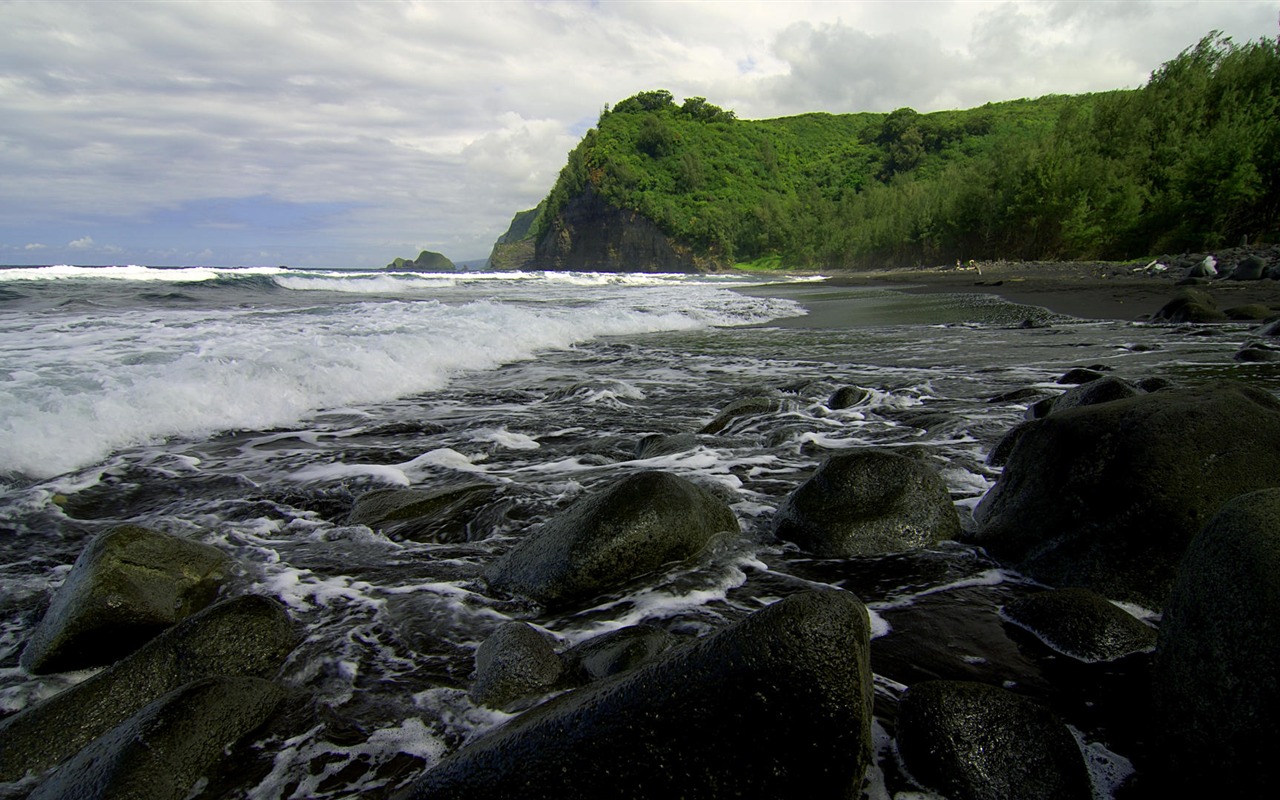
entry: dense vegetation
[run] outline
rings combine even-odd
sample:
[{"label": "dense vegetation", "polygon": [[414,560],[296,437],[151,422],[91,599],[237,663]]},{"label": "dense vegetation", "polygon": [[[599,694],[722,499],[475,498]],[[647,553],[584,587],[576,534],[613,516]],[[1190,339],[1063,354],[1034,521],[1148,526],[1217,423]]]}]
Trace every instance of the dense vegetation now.
[{"label": "dense vegetation", "polygon": [[526,234],[536,240],[566,203],[590,185],[613,205],[645,214],[671,237],[723,264],[756,260],[829,267],[951,262],[954,258],[1119,259],[1277,238],[1280,199],[1280,43],[1271,38],[1239,46],[1215,32],[1161,67],[1142,89],[989,104],[972,110],[920,114],[906,107],[888,114],[814,114],[748,122],[695,96],[678,105],[667,91],[643,92],[607,109],[573,152]]}]

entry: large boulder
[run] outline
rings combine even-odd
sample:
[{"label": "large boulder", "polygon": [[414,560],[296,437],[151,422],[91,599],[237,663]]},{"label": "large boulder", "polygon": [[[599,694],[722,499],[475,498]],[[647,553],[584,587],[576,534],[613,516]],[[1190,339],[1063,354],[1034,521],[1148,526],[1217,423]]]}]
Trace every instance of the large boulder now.
[{"label": "large boulder", "polygon": [[1280,769],[1275,756],[1280,747],[1280,653],[1280,488],[1242,495],[1224,506],[1189,546],[1162,617],[1154,676],[1157,728],[1165,737],[1157,751],[1166,775],[1181,789],[1200,796],[1266,796],[1280,780]]},{"label": "large boulder", "polygon": [[1211,295],[1195,289],[1184,289],[1152,315],[1151,321],[1156,322],[1187,323],[1209,323],[1227,321],[1226,315],[1218,309],[1217,304]]},{"label": "large boulder", "polygon": [[738,521],[726,503],[688,480],[668,473],[652,471],[629,475],[606,489],[583,498],[522,541],[485,571],[485,579],[493,590],[526,596],[548,607],[571,605],[619,588],[670,563],[688,560],[703,551],[720,534],[739,531]]},{"label": "large boulder", "polygon": [[864,605],[850,593],[825,590],[792,596],[760,611],[733,626],[670,652],[664,659],[552,699],[445,759],[402,795],[401,800],[436,798],[516,799],[605,797],[623,799],[680,797],[689,800],[747,797],[857,797],[871,755],[870,734],[873,688],[869,664],[869,619]]},{"label": "large boulder", "polygon": [[925,547],[960,533],[960,521],[946,486],[936,472],[921,461],[886,450],[867,449],[837,454],[828,458],[815,473],[783,502],[774,517],[774,532],[778,538],[798,544],[802,550],[820,557],[847,557],[898,552]]},{"label": "large boulder", "polygon": [[0,782],[17,780],[26,773],[43,773],[160,697],[190,682],[213,676],[273,677],[298,642],[296,631],[280,603],[264,596],[246,595],[214,604],[171,628],[113,666],[35,706],[26,709],[0,722]]},{"label": "large boulder", "polygon": [[551,690],[563,673],[563,664],[546,637],[527,623],[513,621],[502,625],[480,645],[475,655],[476,675],[469,695],[478,704],[506,711],[512,710],[531,697]]},{"label": "large boulder", "polygon": [[1156,642],[1156,631],[1097,593],[1082,588],[1069,588],[1040,592],[1019,599],[1004,606],[1001,612],[1006,619],[1034,634],[1053,649],[1078,660],[1088,662],[1112,661],[1125,656],[1154,649]]},{"label": "large boulder", "polygon": [[1261,280],[1266,276],[1267,262],[1257,254],[1247,256],[1239,261],[1228,276],[1228,280],[1245,281]]},{"label": "large boulder", "polygon": [[78,557],[22,652],[21,665],[31,673],[41,674],[82,669],[112,663],[172,625],[213,602],[224,582],[230,559],[220,550],[209,545],[127,524],[94,538]]},{"label": "large boulder", "polygon": [[1124,380],[1113,376],[1103,376],[1096,379],[1078,384],[1052,400],[1047,413],[1052,414],[1083,406],[1094,405],[1135,396],[1141,393],[1136,387]]},{"label": "large boulder", "polygon": [[653,660],[673,647],[679,640],[676,636],[661,628],[650,625],[637,625],[623,628],[589,639],[565,651],[562,655],[569,680],[581,683],[598,680],[626,671]]},{"label": "large boulder", "polygon": [[1076,798],[1087,800],[1093,796],[1087,770],[1079,747],[1067,727],[1052,712],[1037,702],[997,687],[965,681],[924,681],[911,686],[900,700],[897,724],[898,748],[907,771],[920,782],[954,800],[1002,800],[1006,798],[1054,800]]},{"label": "large boulder", "polygon": [[999,560],[1048,585],[1089,587],[1105,596],[1160,608],[1187,544],[1225,502],[1242,493],[1280,485],[1275,459],[1280,449],[1280,401],[1267,392],[1228,380],[1208,385],[1169,390],[1056,413],[1026,425],[1008,459],[1002,475],[974,511],[979,527],[971,539]]},{"label": "large boulder", "polygon": [[272,682],[259,679],[218,677],[196,681],[159,698],[81,750],[35,790],[27,800],[106,800],[110,798],[145,798],[149,800],[180,800],[190,796],[194,786],[225,754],[226,749],[263,724],[283,698],[285,693]]}]

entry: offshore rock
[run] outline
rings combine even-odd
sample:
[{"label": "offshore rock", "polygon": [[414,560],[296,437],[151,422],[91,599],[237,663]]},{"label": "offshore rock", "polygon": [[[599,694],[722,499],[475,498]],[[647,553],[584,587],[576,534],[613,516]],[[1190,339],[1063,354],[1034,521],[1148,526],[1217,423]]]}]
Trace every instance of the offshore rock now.
[{"label": "offshore rock", "polygon": [[382,532],[394,540],[445,543],[459,542],[467,540],[467,524],[471,519],[471,513],[497,491],[497,486],[485,483],[470,483],[433,489],[383,489],[367,492],[358,498],[348,518],[349,524],[361,524]]},{"label": "offshore rock", "polygon": [[830,410],[843,410],[854,406],[862,402],[869,396],[869,392],[861,387],[849,386],[841,386],[830,395],[825,404]]},{"label": "offshore rock", "polygon": [[651,220],[635,211],[620,209],[609,203],[589,184],[579,195],[571,199],[551,222],[549,229],[535,244],[535,264],[543,269],[615,272],[700,272],[691,253],[677,247]]},{"label": "offshore rock", "polygon": [[739,399],[730,403],[710,422],[705,425],[699,432],[705,434],[718,434],[739,418],[751,416],[757,416],[778,410],[782,406],[779,400],[767,397],[751,397]]},{"label": "offshore rock", "polygon": [[920,461],[885,450],[868,449],[833,455],[782,503],[774,518],[774,533],[778,538],[798,544],[804,551],[823,558],[883,554],[921,548],[960,534],[960,521],[945,484],[934,470]]},{"label": "offshore rock", "polygon": [[36,627],[20,658],[23,668],[37,675],[111,664],[167,628],[213,602],[224,582],[230,559],[216,547],[127,524],[94,538],[78,557],[62,586],[57,590],[43,619]]},{"label": "offshore rock", "polygon": [[527,623],[511,621],[501,626],[480,645],[475,655],[476,677],[469,695],[477,704],[506,711],[513,710],[529,697],[549,691],[560,678],[563,668],[561,660],[546,637]]},{"label": "offshore rock", "polygon": [[163,695],[193,681],[215,676],[273,677],[297,643],[297,635],[283,607],[273,599],[257,595],[246,595],[217,603],[184,620],[111,667],[41,703],[0,722],[0,782],[17,780],[27,773],[39,773],[53,767]]},{"label": "offshore rock", "polygon": [[445,759],[402,795],[399,800],[470,798],[487,800],[609,797],[621,800],[674,797],[690,800],[717,800],[728,797],[794,797],[803,785],[805,797],[856,798],[871,755],[870,733],[873,687],[869,663],[869,622],[866,609],[854,595],[837,590],[796,594],[750,616],[740,623],[670,652],[666,657],[627,673],[554,698]]},{"label": "offshore rock", "polygon": [[1158,749],[1166,773],[1174,776],[1181,793],[1224,796],[1266,796],[1280,778],[1275,755],[1280,745],[1280,636],[1280,490],[1270,489],[1240,496],[1225,505],[1188,547],[1163,615],[1153,678],[1158,729],[1165,737]]},{"label": "offshore rock", "polygon": [[30,795],[28,800],[95,800],[145,798],[149,800],[180,800],[189,796],[194,785],[225,755],[225,749],[265,723],[285,695],[274,683],[260,679],[219,677],[194,682],[161,697],[81,750]]},{"label": "offshore rock", "polygon": [[1075,798],[1087,800],[1093,796],[1087,770],[1077,743],[1063,722],[1039,703],[997,687],[962,681],[923,681],[910,687],[900,701],[897,724],[899,752],[909,773],[925,785],[955,800],[1001,800],[1008,797],[1024,800]]},{"label": "offshore rock", "polygon": [[1187,323],[1209,323],[1227,321],[1226,315],[1217,308],[1216,301],[1209,295],[1196,289],[1182,289],[1174,298],[1152,315],[1151,321],[1156,322]]},{"label": "offshore rock", "polygon": [[1096,593],[1086,589],[1070,588],[1042,592],[1022,598],[1003,607],[1003,617],[1030,631],[1055,650],[1078,660],[1088,662],[1112,661],[1125,656],[1154,649],[1156,642],[1156,631]]},{"label": "offshore rock", "polygon": [[623,586],[670,563],[687,561],[705,550],[719,534],[740,531],[735,515],[722,500],[687,480],[668,473],[653,471],[629,475],[610,487],[583,498],[522,541],[485,571],[486,582],[496,591],[526,596],[548,607],[560,607],[587,600]]},{"label": "offshore rock", "polygon": [[1273,466],[1280,447],[1280,401],[1264,391],[1228,380],[1208,385],[1164,391],[1061,412],[1028,424],[1010,453],[1002,475],[974,511],[979,527],[971,541],[1030,577],[1053,586],[1090,588],[1106,596],[1158,609],[1162,605],[1185,547],[1225,502],[1242,493],[1280,485],[1280,475]]}]

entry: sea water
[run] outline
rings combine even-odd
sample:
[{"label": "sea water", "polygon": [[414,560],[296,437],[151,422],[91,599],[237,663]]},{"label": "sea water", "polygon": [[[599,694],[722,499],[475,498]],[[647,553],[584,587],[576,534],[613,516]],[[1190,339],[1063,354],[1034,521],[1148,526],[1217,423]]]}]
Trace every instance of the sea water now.
[{"label": "sea water", "polygon": [[[0,270],[0,716],[15,713],[91,674],[32,677],[16,663],[27,636],[88,538],[122,523],[140,524],[214,544],[238,560],[231,591],[267,594],[281,600],[306,634],[282,676],[307,702],[257,736],[231,773],[212,776],[198,797],[306,798],[387,796],[461,744],[509,718],[466,697],[476,646],[501,623],[518,618],[540,627],[562,648],[624,626],[648,622],[685,637],[703,636],[795,591],[831,585],[857,592],[872,612],[878,709],[890,708],[913,675],[909,657],[894,650],[904,629],[1033,588],[974,548],[952,542],[911,555],[815,560],[771,539],[770,515],[828,453],[858,447],[910,448],[928,458],[946,480],[963,520],[999,474],[985,455],[1026,414],[1026,402],[992,399],[1019,388],[1062,391],[1055,379],[1072,366],[1102,366],[1125,378],[1164,377],[1181,383],[1236,377],[1276,390],[1274,368],[1231,361],[1250,327],[1230,324],[1198,337],[1176,327],[1072,320],[980,295],[914,295],[796,281],[770,285],[744,277],[570,273],[409,273],[63,265]],[[743,535],[697,564],[679,567],[573,613],[550,614],[517,598],[490,597],[478,575],[483,566],[576,499],[632,471],[665,469],[706,486],[730,503]],[[346,519],[357,496],[385,487],[439,488],[466,482],[495,487],[457,542],[438,544],[397,540]],[[1093,767],[1096,792],[1108,797],[1127,775],[1127,742],[1104,717],[1066,707],[1068,719]],[[957,621],[956,663],[975,678],[1035,691],[1047,668],[1021,655],[1003,658],[982,631],[963,641]],[[896,764],[891,727],[877,723],[877,761],[864,792],[872,798],[917,791]],[[755,395],[773,399],[770,412],[737,417],[715,435],[697,433],[730,402]],[[849,311],[838,327],[806,328],[803,303],[837,300]],[[692,433],[675,452],[641,458],[643,440]],[[843,385],[865,390],[855,406],[832,410],[826,399]]]}]

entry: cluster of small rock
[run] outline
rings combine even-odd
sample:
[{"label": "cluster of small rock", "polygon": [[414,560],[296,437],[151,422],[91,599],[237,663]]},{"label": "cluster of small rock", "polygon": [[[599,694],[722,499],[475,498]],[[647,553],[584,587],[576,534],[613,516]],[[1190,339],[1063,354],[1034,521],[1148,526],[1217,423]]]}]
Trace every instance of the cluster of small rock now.
[{"label": "cluster of small rock", "polygon": [[[1229,382],[1185,389],[1154,381],[1130,383],[1089,368],[1064,375],[1065,393],[1029,405],[1028,417],[991,454],[1004,472],[973,513],[978,527],[965,535],[946,487],[930,462],[898,451],[870,449],[833,453],[778,506],[772,532],[817,558],[853,558],[918,550],[948,539],[967,539],[1009,567],[1052,588],[1003,608],[1004,618],[1071,660],[1107,662],[1154,650],[1150,736],[1159,742],[1137,772],[1147,788],[1176,786],[1196,792],[1261,792],[1271,781],[1270,755],[1280,740],[1280,686],[1274,666],[1280,650],[1280,402],[1266,392]],[[713,634],[688,642],[654,626],[627,627],[560,652],[544,632],[522,621],[503,625],[477,649],[470,697],[479,705],[523,713],[424,772],[401,798],[722,797],[856,796],[872,759],[871,624],[866,607],[851,592],[826,589],[790,595]],[[0,723],[0,781],[32,776],[35,797],[181,797],[236,742],[270,717],[288,693],[273,681],[298,637],[283,608],[272,599],[248,595],[215,602],[229,564],[216,549],[132,526],[95,539],[73,567],[21,659],[32,673],[112,664],[93,677]],[[550,610],[581,608],[677,564],[695,565],[719,544],[741,534],[734,514],[719,494],[670,473],[641,471],[590,493],[491,563],[482,575],[490,593],[525,597]],[[1065,724],[1037,699],[996,685],[960,680],[920,680],[901,693],[891,725],[903,769],[920,785],[954,798],[1089,798],[1093,793],[1081,749]],[[367,494],[352,510],[352,520],[405,535],[453,537],[485,489],[471,484],[452,490],[394,490]],[[742,417],[777,410],[776,399],[733,403],[704,430],[721,431]],[[1165,614],[1158,632],[1110,601],[1128,601]],[[858,404],[863,396],[850,386],[829,398],[832,408]],[[683,444],[653,439],[639,448],[654,452]]]}]

